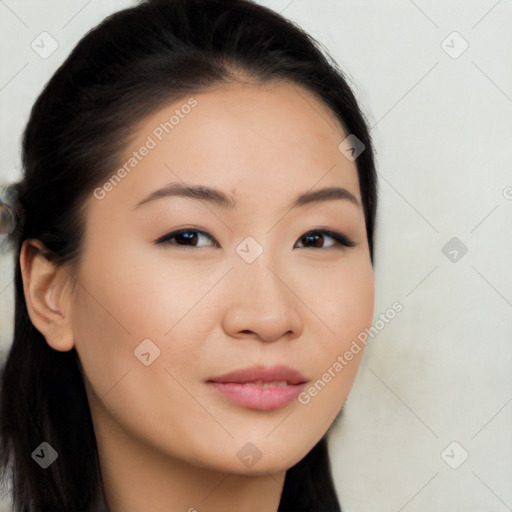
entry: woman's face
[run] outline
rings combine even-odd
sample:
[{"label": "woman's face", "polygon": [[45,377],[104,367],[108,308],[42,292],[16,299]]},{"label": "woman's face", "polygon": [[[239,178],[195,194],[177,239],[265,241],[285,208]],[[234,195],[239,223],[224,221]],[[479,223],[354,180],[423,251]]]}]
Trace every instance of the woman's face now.
[{"label": "woman's face", "polygon": [[[88,199],[86,233],[72,301],[72,326],[75,345],[82,365],[99,445],[107,446],[118,432],[162,454],[202,467],[242,474],[257,474],[287,469],[299,461],[324,435],[344,403],[359,366],[362,349],[349,360],[344,356],[359,333],[372,323],[374,286],[356,165],[337,148],[346,136],[328,108],[306,91],[280,81],[261,86],[231,85],[188,97],[147,117],[139,124],[118,172]],[[212,380],[227,373],[256,366],[271,371],[267,374],[250,374],[224,379],[239,384],[212,384]],[[207,187],[215,191],[190,197],[172,186]],[[301,372],[303,384],[292,384],[291,374],[271,372],[276,365]],[[258,379],[286,381],[279,386],[241,383]],[[328,230],[356,244],[346,246],[322,230]],[[346,189],[329,195],[319,192],[329,187]]]}]

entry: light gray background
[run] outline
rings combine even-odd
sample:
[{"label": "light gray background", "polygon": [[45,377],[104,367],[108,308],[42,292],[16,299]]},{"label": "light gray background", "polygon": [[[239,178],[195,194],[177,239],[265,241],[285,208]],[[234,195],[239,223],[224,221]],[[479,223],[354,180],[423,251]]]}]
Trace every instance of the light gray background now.
[{"label": "light gray background", "polygon": [[[346,408],[343,420],[333,433],[331,450],[336,483],[345,512],[512,511],[512,228],[512,2],[508,0],[416,0],[368,1],[260,0],[295,21],[323,43],[345,71],[367,115],[376,146],[380,182],[375,272],[377,293],[375,319],[397,300],[404,309],[371,340]],[[70,1],[0,0],[0,68],[1,146],[0,187],[20,176],[19,146],[21,133],[36,95],[80,38],[109,13],[133,4],[129,1],[111,0]],[[1,348],[7,350],[11,341],[13,308],[12,255],[4,252],[1,257],[0,292]],[[54,53],[44,60],[30,46],[45,31],[49,32],[59,45]],[[447,257],[441,249],[454,236],[468,249],[464,256],[459,249]],[[460,462],[467,451],[468,459],[456,469],[450,468]],[[465,40],[470,46],[460,56]]]}]

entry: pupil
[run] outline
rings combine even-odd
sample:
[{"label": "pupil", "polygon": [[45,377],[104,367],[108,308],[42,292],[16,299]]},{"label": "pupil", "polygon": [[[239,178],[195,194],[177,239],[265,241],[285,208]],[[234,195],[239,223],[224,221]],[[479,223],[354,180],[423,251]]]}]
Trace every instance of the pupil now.
[{"label": "pupil", "polygon": [[315,239],[313,242],[313,246],[317,247],[321,247],[322,245],[321,235],[319,234],[311,234],[307,236],[306,239],[310,239],[315,238]]},{"label": "pupil", "polygon": [[181,233],[179,236],[187,242],[190,242],[192,239],[197,238],[197,234],[192,232],[183,232],[185,233]]}]

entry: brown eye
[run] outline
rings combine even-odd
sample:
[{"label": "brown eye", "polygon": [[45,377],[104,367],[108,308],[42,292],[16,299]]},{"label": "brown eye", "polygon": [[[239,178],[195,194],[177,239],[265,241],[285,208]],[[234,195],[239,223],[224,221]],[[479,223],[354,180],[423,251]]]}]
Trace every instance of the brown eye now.
[{"label": "brown eye", "polygon": [[205,244],[199,245],[199,241],[202,239],[207,239],[214,242],[215,246],[218,246],[213,237],[207,233],[200,230],[187,228],[169,233],[155,241],[155,244],[162,245],[168,245],[182,247],[204,247]]},{"label": "brown eye", "polygon": [[[313,230],[303,235],[298,241],[302,243],[307,246],[304,248],[330,248],[336,245],[341,246],[352,247],[356,245],[355,243],[342,234],[328,230]],[[335,243],[325,247],[324,243],[325,237],[333,239]]]}]

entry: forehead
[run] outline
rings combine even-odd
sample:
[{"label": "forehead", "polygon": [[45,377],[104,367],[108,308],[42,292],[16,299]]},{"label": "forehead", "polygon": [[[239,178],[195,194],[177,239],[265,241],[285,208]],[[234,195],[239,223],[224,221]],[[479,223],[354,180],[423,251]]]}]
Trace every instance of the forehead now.
[{"label": "forehead", "polygon": [[180,181],[222,189],[234,197],[276,196],[285,199],[316,187],[343,186],[360,200],[356,165],[339,151],[338,146],[346,137],[340,122],[329,108],[311,92],[288,82],[275,81],[258,85],[234,84],[218,86],[204,92],[184,97],[156,111],[138,123],[124,159],[125,164],[132,154],[145,146],[152,148],[136,163],[136,167],[124,181],[122,189],[140,200],[154,189],[172,182]]},{"label": "forehead", "polygon": [[[285,81],[276,80],[259,84],[231,84],[217,85],[207,91],[194,95],[198,105],[186,116],[194,119],[194,128],[209,130],[209,137],[218,137],[228,129],[231,135],[236,130],[235,140],[242,140],[247,133],[253,138],[257,137],[260,141],[275,144],[302,141],[308,146],[322,142],[326,144],[335,143],[344,133],[343,127],[333,111],[312,92],[296,84]],[[164,117],[170,110],[178,109],[184,105],[185,98],[160,111]],[[146,123],[146,130],[151,126]]]}]

